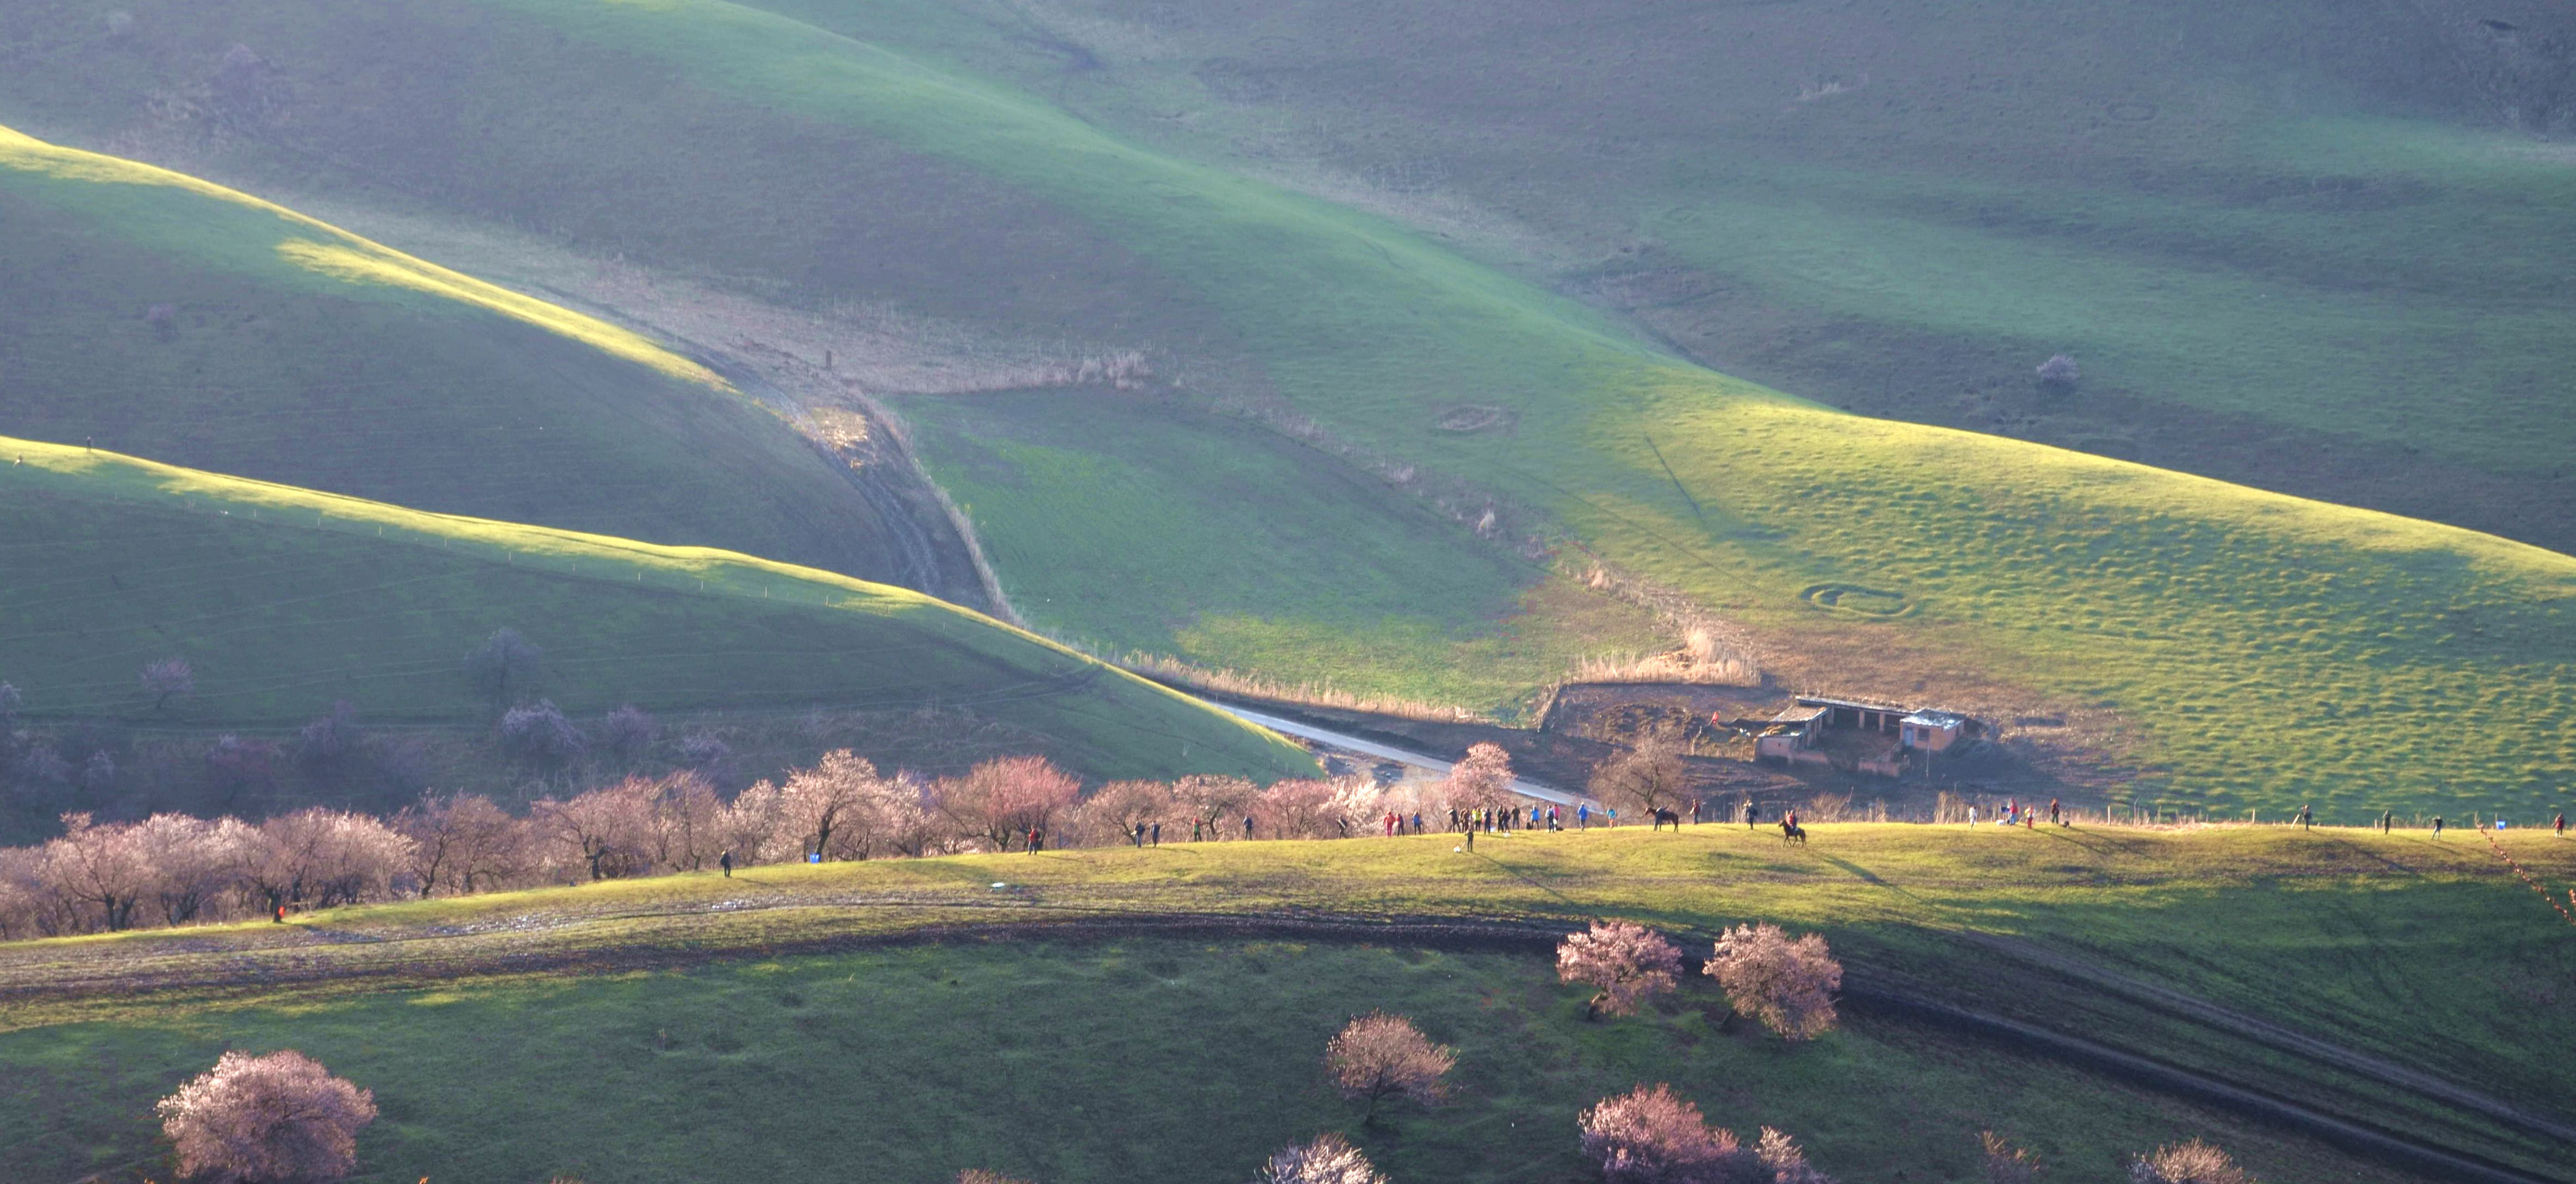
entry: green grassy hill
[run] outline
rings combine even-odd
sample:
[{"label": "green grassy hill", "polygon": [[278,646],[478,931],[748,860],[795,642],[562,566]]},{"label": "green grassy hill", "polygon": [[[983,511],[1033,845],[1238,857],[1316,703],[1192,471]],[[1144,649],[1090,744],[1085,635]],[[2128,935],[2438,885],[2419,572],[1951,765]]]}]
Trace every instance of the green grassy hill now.
[{"label": "green grassy hill", "polygon": [[[497,628],[514,628],[545,651],[537,692],[573,713],[597,713],[629,701],[651,710],[808,706],[959,706],[1039,734],[1058,758],[1098,778],[1224,769],[1267,778],[1313,768],[1300,749],[1221,713],[982,616],[908,591],[723,551],[683,548],[422,512],[42,443],[0,439],[0,676],[21,688],[31,717],[105,716],[199,728],[292,725],[337,699],[383,721],[474,722],[493,710],[466,672],[464,657]],[[194,667],[196,694],[156,714],[136,675],[143,663],[175,655]]]},{"label": "green grassy hill", "polygon": [[[1863,412],[1997,432],[2576,549],[2576,478],[2563,461],[2576,436],[2548,406],[2562,390],[2576,236],[2556,213],[2576,198],[2576,25],[2562,8],[2523,0],[2480,7],[2330,4],[1932,2],[1731,6],[1371,3],[1170,7],[1145,0],[1057,0],[1042,4],[773,0],[758,6],[991,73],[1140,141],[1372,208],[1615,306],[1712,367]],[[2072,395],[2035,390],[2032,367],[2058,350],[2080,357],[2086,377]]]},{"label": "green grassy hill", "polygon": [[99,446],[174,463],[444,512],[536,523],[673,544],[717,546],[879,579],[903,574],[889,527],[835,462],[703,367],[627,330],[425,263],[292,212],[182,174],[47,144],[0,127],[0,314],[11,330],[0,351],[0,433]]},{"label": "green grassy hill", "polygon": [[[112,36],[75,5],[17,18],[28,61],[54,64],[0,90],[0,107],[92,135],[133,134],[353,199],[511,224],[815,309],[858,300],[1144,347],[1164,359],[1166,380],[1113,398],[1130,414],[1069,415],[1041,398],[909,397],[930,469],[973,514],[1032,623],[1082,641],[1397,694],[1454,694],[1467,667],[1496,706],[1607,628],[1589,598],[1514,549],[1540,538],[1575,572],[1595,557],[1682,590],[1743,624],[1785,680],[2070,719],[2100,761],[2141,773],[2140,795],[2221,811],[2312,802],[2330,816],[2397,807],[2537,806],[2575,774],[2576,559],[2497,538],[2001,438],[1848,415],[1678,361],[1608,316],[1381,217],[1104,130],[1034,91],[959,68],[953,39],[979,27],[946,9],[895,7],[836,32],[851,9],[780,11],[702,0],[631,6],[568,0],[406,0],[356,13],[314,4],[130,5],[132,26]],[[1313,443],[1314,470],[1368,497],[1316,498],[1297,522],[1229,520],[1256,445],[1235,439],[1247,417]],[[1352,565],[1351,540],[1385,540],[1388,507],[1454,518],[1443,547],[1470,547],[1490,507],[1484,570],[1434,550],[1326,588],[1271,573]],[[217,86],[229,44],[250,46],[279,104],[209,123],[153,115],[154,87]],[[1128,449],[1137,415],[1182,439],[1143,464]],[[74,61],[96,71],[80,88],[41,82]],[[1140,602],[1137,575],[1179,591]]]},{"label": "green grassy hill", "polygon": [[[1975,1134],[1990,1127],[2040,1151],[2054,1180],[2121,1180],[2127,1153],[2195,1136],[2225,1145],[2265,1180],[2411,1181],[2404,1169],[1911,1014],[1849,1002],[1843,1028],[1808,1046],[1785,1045],[1737,1022],[1698,976],[1648,1016],[1586,1024],[1582,989],[1556,983],[1545,957],[1415,934],[1098,930],[1151,919],[1453,919],[1558,925],[1628,915],[1693,939],[1752,918],[1825,932],[1849,968],[1848,987],[1934,1001],[2106,1045],[2548,1178],[2565,1177],[2556,1142],[2433,1095],[2460,1082],[2544,1124],[2574,1121],[2566,1028],[2541,1018],[2576,986],[2565,926],[2470,837],[2266,829],[2010,831],[1820,824],[1809,848],[1728,827],[1494,838],[1461,855],[1452,838],[1209,844],[774,868],[334,911],[283,928],[265,924],[0,946],[0,1064],[8,1067],[0,1162],[23,1178],[143,1178],[159,1169],[149,1104],[226,1048],[297,1047],[374,1090],[385,1117],[361,1138],[363,1180],[544,1178],[549,1172],[634,1181],[849,1174],[924,1184],[984,1165],[1053,1183],[1235,1179],[1288,1140],[1347,1129],[1396,1180],[1575,1180],[1574,1114],[1601,1094],[1667,1080],[1737,1131],[1783,1127],[1838,1179],[1886,1183],[1979,1180]],[[1461,1053],[1455,1100],[1429,1116],[1399,1107],[1370,1127],[1317,1080],[1321,1043],[1345,1018],[1376,1006],[1407,1013]],[[2576,874],[2565,844],[2534,834],[2508,842],[2553,884]],[[928,945],[869,946],[926,925],[971,927]],[[989,922],[1060,928],[977,932]]]}]

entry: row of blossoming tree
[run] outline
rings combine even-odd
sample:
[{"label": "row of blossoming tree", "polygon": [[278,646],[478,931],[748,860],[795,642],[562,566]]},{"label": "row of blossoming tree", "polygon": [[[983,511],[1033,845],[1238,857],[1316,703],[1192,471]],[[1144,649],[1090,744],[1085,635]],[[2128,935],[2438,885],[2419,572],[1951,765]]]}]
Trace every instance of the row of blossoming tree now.
[{"label": "row of blossoming tree", "polygon": [[66,814],[64,835],[38,846],[0,850],[0,940],[241,919],[346,904],[780,862],[831,861],[1191,839],[1335,838],[1384,833],[1387,820],[1508,802],[1509,769],[1498,751],[1460,765],[1461,773],[1443,785],[1389,792],[1367,777],[1279,781],[1265,788],[1235,777],[1191,776],[1174,782],[1118,781],[1083,797],[1079,780],[1039,757],[998,758],[951,777],[890,774],[844,749],[775,783],[763,781],[727,799],[696,771],[630,778],[568,797],[543,799],[516,815],[483,795],[431,794],[388,819],[318,806],[260,821],[165,814],[119,824]]}]

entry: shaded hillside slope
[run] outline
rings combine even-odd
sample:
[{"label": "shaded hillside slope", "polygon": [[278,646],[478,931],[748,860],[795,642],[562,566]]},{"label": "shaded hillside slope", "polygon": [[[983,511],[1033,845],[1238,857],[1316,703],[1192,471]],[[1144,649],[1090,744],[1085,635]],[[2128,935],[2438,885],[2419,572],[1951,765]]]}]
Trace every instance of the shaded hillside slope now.
[{"label": "shaded hillside slope", "polygon": [[[2576,429],[2550,410],[2566,396],[2576,235],[2561,213],[2576,197],[2576,15],[2543,0],[2399,5],[1971,2],[1717,5],[1338,0],[1293,7],[1232,3],[763,0],[759,6],[994,73],[1119,133],[1394,217],[1620,309],[1713,367],[1864,413],[1991,431],[2576,549]],[[2084,379],[2069,391],[2041,388],[2032,369],[2060,350],[2080,358]]]},{"label": "shaded hillside slope", "polygon": [[[629,701],[652,710],[821,704],[888,708],[933,703],[965,708],[1045,736],[1056,757],[1096,778],[1229,770],[1267,779],[1313,767],[1298,748],[1216,711],[987,618],[908,591],[712,549],[682,548],[417,511],[34,442],[1,440],[0,676],[21,688],[29,716],[111,716],[201,726],[290,724],[339,699],[378,719],[465,722],[488,718],[494,705],[469,675],[465,659],[494,630],[512,627],[544,651],[537,683],[508,693],[546,696],[570,712],[596,713]],[[185,659],[194,670],[194,695],[157,709],[135,671],[165,656]]]},{"label": "shaded hillside slope", "polygon": [[0,127],[0,318],[11,330],[0,349],[0,433],[108,448],[182,465],[436,510],[679,544],[716,546],[863,576],[903,576],[892,525],[870,507],[846,470],[705,368],[629,331],[424,263],[276,206],[162,169],[49,145]]},{"label": "shaded hillside slope", "polygon": [[[1790,681],[2071,720],[2096,759],[2144,773],[2139,795],[2219,811],[2311,801],[2331,815],[2413,804],[2457,810],[2464,785],[2492,805],[2533,806],[2576,768],[2576,559],[2476,534],[1994,437],[1845,415],[1674,360],[1599,315],[1369,214],[1136,146],[1020,91],[751,7],[694,0],[639,7],[560,0],[409,0],[356,15],[300,5],[138,6],[130,40],[48,24],[52,55],[121,64],[82,95],[7,99],[61,121],[132,131],[149,91],[218,68],[228,43],[251,44],[293,103],[211,133],[154,124],[188,149],[318,186],[519,224],[702,273],[745,268],[785,301],[888,300],[939,313],[1139,342],[1167,358],[1158,382],[1096,397],[1217,409],[1352,461],[1385,505],[1430,504],[1505,553],[1642,573],[1731,615]],[[1563,614],[1527,573],[1400,614],[1261,579],[1120,635],[1138,567],[1185,589],[1220,587],[1197,574],[1341,560],[1335,541],[1371,531],[1365,502],[1267,530],[1174,530],[1164,517],[1102,511],[1133,504],[1135,462],[1117,456],[1115,417],[1074,417],[997,462],[936,437],[963,413],[941,398],[913,397],[903,407],[927,425],[924,457],[995,543],[1006,583],[1068,571],[1045,598],[1015,597],[1034,623],[1072,635],[1308,677],[1319,651],[1355,689],[1409,689],[1500,618],[1536,632]],[[1207,431],[1200,459],[1156,470],[1160,516],[1232,504],[1239,446]],[[936,232],[918,252],[863,235],[868,211],[898,205]],[[1122,557],[1117,573],[1062,563],[1072,555]],[[981,238],[972,228],[1002,209],[1028,214]]]}]

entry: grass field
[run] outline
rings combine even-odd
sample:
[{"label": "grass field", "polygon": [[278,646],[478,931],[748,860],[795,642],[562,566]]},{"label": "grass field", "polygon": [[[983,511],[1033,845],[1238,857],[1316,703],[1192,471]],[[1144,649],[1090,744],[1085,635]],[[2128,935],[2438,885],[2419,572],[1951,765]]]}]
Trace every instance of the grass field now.
[{"label": "grass field", "polygon": [[[1,440],[0,551],[0,675],[22,689],[30,717],[104,716],[205,727],[294,724],[345,700],[380,721],[486,720],[494,708],[468,677],[463,659],[494,629],[513,627],[544,650],[541,680],[512,694],[543,693],[572,713],[597,713],[628,701],[652,710],[825,704],[858,707],[962,706],[1049,737],[1058,758],[1096,777],[1227,769],[1268,777],[1313,767],[1299,749],[1222,714],[985,617],[907,591],[717,550],[664,547],[535,527],[432,514],[54,445]],[[135,679],[141,664],[173,655],[194,666],[196,694],[157,714]]]},{"label": "grass field", "polygon": [[[2569,330],[2564,279],[2576,248],[2557,211],[2576,191],[2566,131],[2564,14],[2526,3],[2485,10],[2328,5],[1928,3],[1777,7],[1478,5],[1471,20],[1445,0],[1178,9],[1141,0],[896,4],[777,0],[762,6],[998,76],[1141,141],[1379,210],[1524,272],[1592,290],[1715,368],[1867,413],[1999,431],[2281,490],[2432,518],[2569,551],[2567,427],[2548,411]],[[2087,379],[2071,398],[2034,393],[2031,367],[2060,349],[2082,358]]]},{"label": "grass field", "polygon": [[[2243,1025],[2269,1023],[2361,1056],[2474,1087],[2551,1122],[2573,1119],[2563,1012],[2576,980],[2565,924],[2502,871],[2476,837],[2275,829],[2000,831],[1821,824],[1807,849],[1730,828],[1494,838],[1464,856],[1449,838],[1218,844],[781,868],[335,911],[285,927],[259,925],[0,946],[0,1061],[12,1069],[2,1163],[28,1179],[153,1170],[149,1102],[225,1047],[298,1047],[375,1089],[386,1118],[363,1139],[365,1178],[702,1178],[708,1167],[767,1179],[870,1165],[870,1178],[929,1181],[980,1161],[1050,1181],[1227,1179],[1285,1140],[1340,1126],[1404,1179],[1571,1180],[1571,1116],[1594,1097],[1639,1081],[1672,1080],[1730,1126],[1788,1128],[1843,1180],[1974,1179],[1974,1131],[1991,1125],[2041,1149],[2060,1179],[2115,1180],[2122,1152],[2198,1134],[2232,1147],[2266,1180],[2408,1179],[2293,1137],[2141,1093],[2111,1080],[1872,1012],[1806,1048],[1719,1026],[1718,1000],[1697,985],[1652,1017],[1591,1026],[1539,957],[1389,941],[957,932],[940,944],[806,955],[787,950],[927,924],[1103,920],[1188,913],[1566,921],[1625,914],[1686,934],[1757,917],[1828,932],[1855,977],[2089,1038],[2548,1174],[2552,1143],[2284,1048]],[[1364,1128],[1317,1084],[1313,1059],[1335,1024],[1373,1005],[1405,1010],[1461,1052],[1460,1097],[1448,1111]],[[2568,845],[2535,834],[2508,840],[2527,864],[2560,886],[2576,874]]]},{"label": "grass field", "polygon": [[[1474,537],[1427,508],[1391,500],[1379,477],[1242,421],[1107,393],[1046,391],[903,400],[929,465],[972,518],[1014,604],[1107,654],[1156,652],[1211,666],[1238,665],[1280,682],[1441,704],[1471,704],[1525,718],[1525,698],[1593,655],[1651,652],[1667,644],[1649,613],[1580,587],[1571,577]],[[1093,602],[1103,587],[1126,590],[1112,601]]]},{"label": "grass field", "polygon": [[867,577],[898,570],[887,528],[844,475],[785,424],[698,365],[636,334],[420,261],[237,192],[132,162],[56,147],[0,127],[0,312],[14,328],[0,352],[0,434],[109,448],[177,464],[444,512],[536,523],[669,544],[716,546]]},{"label": "grass field", "polygon": [[[2104,765],[2137,774],[2134,793],[2220,812],[2312,802],[2326,815],[2540,806],[2576,775],[2569,666],[2576,560],[2494,538],[2000,438],[1846,415],[1674,360],[1604,314],[1354,204],[1335,204],[1071,115],[1034,81],[957,67],[976,22],[924,7],[795,9],[844,31],[714,0],[612,5],[566,0],[408,0],[354,15],[291,3],[206,8],[137,4],[132,36],[107,47],[78,3],[21,16],[31,62],[110,62],[87,90],[17,83],[0,101],[57,125],[155,138],[291,184],[522,226],[813,309],[859,299],[1157,351],[1192,396],[1279,406],[1381,456],[1487,490],[1542,531],[1684,591],[1749,627],[1786,681],[2082,721]],[[1295,678],[1328,663],[1345,686],[1512,699],[1513,661],[1479,681],[1418,673],[1473,663],[1494,638],[1526,638],[1522,670],[1595,637],[1579,599],[1541,594],[1543,575],[1498,562],[1394,581],[1373,598],[1454,597],[1416,612],[1315,607],[1314,578],[1278,579],[1279,532],[1240,529],[1236,472],[1273,472],[1268,445],[1167,441],[1166,450],[1225,448],[1154,471],[1158,513],[1139,513],[1134,442],[1118,416],[1048,420],[1043,498],[979,490],[971,458],[931,450],[931,473],[972,493],[979,524],[1022,556],[1003,580],[1038,591],[1028,619],[1047,630]],[[1975,246],[1923,214],[1898,235],[1869,220],[1888,183],[1849,186],[1748,256],[1775,249],[1844,265],[1854,236],[1885,242],[1906,288],[1861,311],[1895,319],[1934,299],[1972,328],[2056,305],[2038,246],[1984,304],[1909,278]],[[232,42],[254,45],[299,97],[295,116],[217,143],[137,119],[124,96],[200,76]],[[2496,285],[2497,366],[2519,367],[2550,331],[2548,271]],[[1312,498],[1302,535],[1376,547],[1413,495],[1392,485],[1370,500]],[[2263,415],[2339,419],[2426,438],[2374,401],[2263,400]],[[2168,236],[2217,233],[2220,213],[2157,214],[2115,194],[2098,218],[2169,219]],[[2539,158],[2497,167],[2506,207],[2556,193]],[[1492,409],[1509,430],[1461,434],[1439,426],[1461,404]],[[2295,160],[2360,159],[2312,123]],[[2370,270],[2369,249],[2410,240],[2379,222],[2340,268]],[[2179,305],[2228,308],[2223,276],[2181,293]],[[1138,595],[1134,571],[1168,573],[1178,592]],[[1796,193],[1790,171],[1731,192]],[[2251,336],[2210,347],[2227,359],[2263,353]],[[1094,559],[1049,567],[1059,535]],[[2219,372],[2183,402],[2245,387]],[[2100,356],[2114,379],[2133,363],[2114,342]]]}]

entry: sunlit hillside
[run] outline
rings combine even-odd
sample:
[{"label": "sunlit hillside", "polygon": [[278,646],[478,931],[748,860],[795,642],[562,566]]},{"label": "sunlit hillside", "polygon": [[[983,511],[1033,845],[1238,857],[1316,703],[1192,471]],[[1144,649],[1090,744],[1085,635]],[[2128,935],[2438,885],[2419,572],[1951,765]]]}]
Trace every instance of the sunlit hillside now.
[{"label": "sunlit hillside", "polygon": [[[1751,655],[1784,681],[2072,720],[2103,766],[2142,774],[2125,792],[2223,811],[2306,802],[2348,816],[2471,793],[2496,806],[2529,807],[2576,769],[2570,655],[2576,560],[2493,537],[2011,440],[1851,415],[1700,368],[1482,248],[1464,252],[1386,210],[1078,118],[1049,90],[960,63],[976,24],[944,9],[899,7],[837,31],[830,12],[684,0],[642,5],[565,0],[405,1],[355,12],[290,2],[237,10],[142,4],[113,39],[72,13],[19,18],[25,36],[103,71],[82,94],[11,92],[7,106],[407,217],[434,214],[666,268],[819,317],[867,300],[998,333],[1048,333],[1137,354],[1139,366],[1031,389],[878,389],[912,422],[930,471],[965,508],[1031,624],[1108,651],[1142,650],[1349,689],[1507,708],[1600,641],[1633,639],[1627,607],[1576,585],[1595,565],[1677,589],[1749,632]],[[220,77],[230,45],[247,45],[280,104],[209,126],[137,116],[135,95]]]},{"label": "sunlit hillside", "polygon": [[[1,440],[0,628],[7,638],[5,678],[23,693],[23,712],[40,720],[106,716],[164,728],[275,727],[297,723],[338,699],[381,721],[475,724],[492,716],[491,690],[473,681],[466,659],[494,631],[509,627],[543,650],[540,680],[510,693],[545,696],[570,713],[600,713],[628,701],[653,711],[818,705],[879,708],[947,704],[1025,728],[1061,760],[1098,778],[1229,769],[1267,778],[1312,769],[1301,751],[1218,712],[979,615],[903,590],[713,549],[682,548],[417,511],[37,442]],[[165,703],[137,685],[137,669],[167,657],[190,664],[193,692]]]}]

